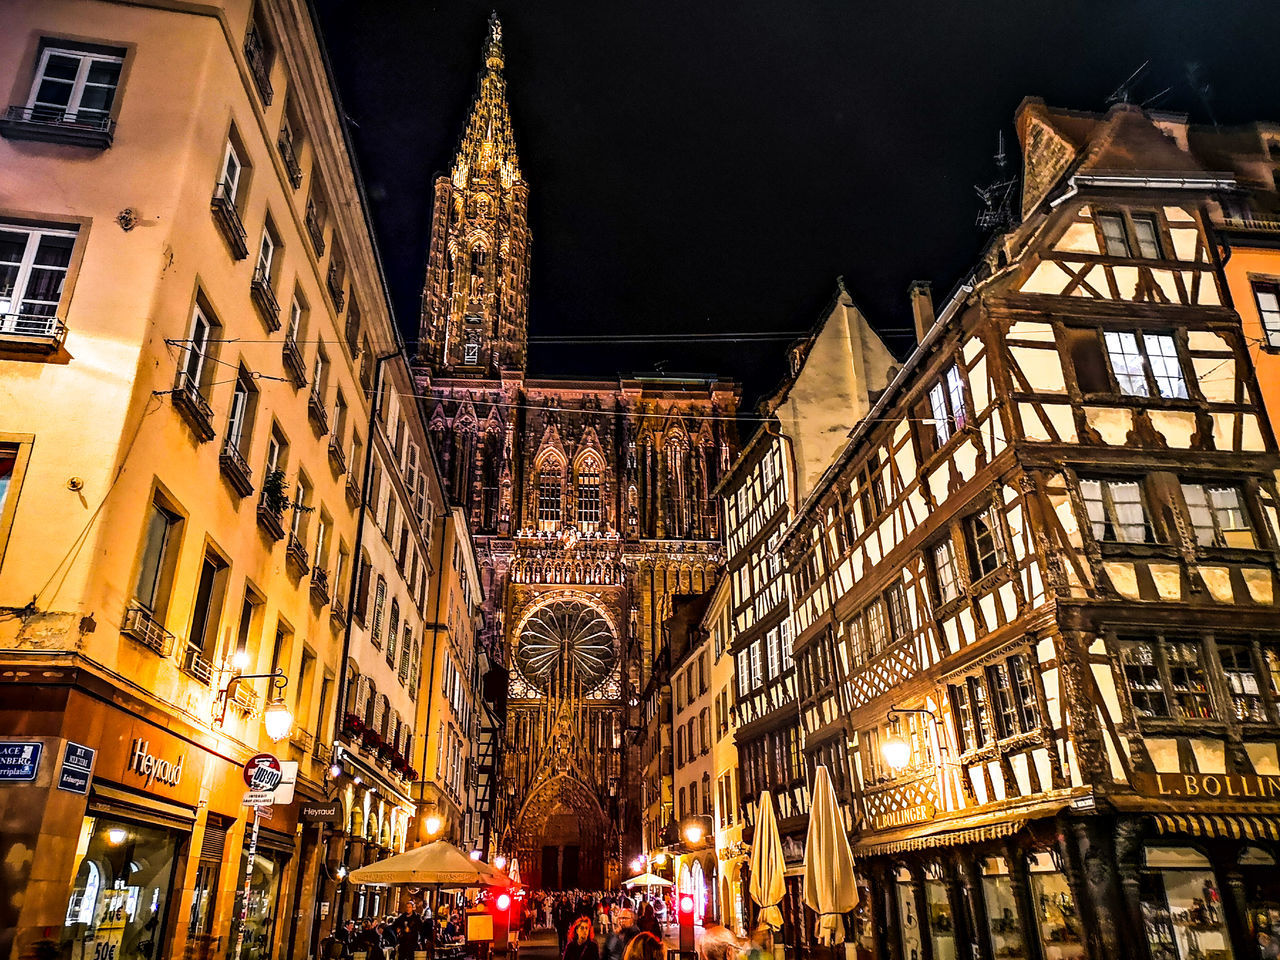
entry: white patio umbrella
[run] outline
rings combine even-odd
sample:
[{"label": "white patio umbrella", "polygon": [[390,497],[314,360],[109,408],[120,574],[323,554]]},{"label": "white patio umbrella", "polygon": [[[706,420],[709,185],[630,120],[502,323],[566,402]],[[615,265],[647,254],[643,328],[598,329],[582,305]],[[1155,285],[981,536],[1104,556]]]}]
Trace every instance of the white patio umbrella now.
[{"label": "white patio umbrella", "polygon": [[773,929],[780,929],[783,924],[782,914],[778,906],[785,894],[785,863],[781,840],[774,813],[770,791],[763,791],[760,796],[750,857],[751,877],[749,891],[752,899],[762,908],[760,919]]},{"label": "white patio umbrella", "polygon": [[819,915],[817,938],[821,943],[833,945],[845,942],[844,925],[840,916],[854,909],[858,902],[853,857],[828,769],[822,764],[816,768],[805,851],[804,902]]},{"label": "white patio umbrella", "polygon": [[655,887],[667,887],[672,885],[670,881],[649,872],[647,872],[624,881],[622,885],[628,887],[634,887],[638,886],[646,888]]},{"label": "white patio umbrella", "polygon": [[347,879],[354,884],[424,884],[445,887],[462,887],[488,885],[504,885],[510,882],[502,873],[483,861],[472,860],[467,854],[445,840],[438,840],[383,860],[353,870]]}]

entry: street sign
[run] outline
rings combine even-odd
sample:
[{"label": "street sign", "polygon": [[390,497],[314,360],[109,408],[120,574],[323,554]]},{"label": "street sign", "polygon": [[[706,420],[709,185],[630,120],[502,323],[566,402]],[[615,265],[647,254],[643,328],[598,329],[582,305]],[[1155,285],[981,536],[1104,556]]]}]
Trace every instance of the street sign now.
[{"label": "street sign", "polygon": [[273,790],[281,783],[282,773],[280,761],[273,755],[265,753],[261,753],[250,758],[244,765],[243,774],[245,783],[252,790]]},{"label": "street sign", "polygon": [[40,764],[43,747],[42,742],[28,742],[0,741],[0,781],[14,782],[35,781]]},{"label": "street sign", "polygon": [[274,789],[274,803],[281,805],[290,805],[294,799],[294,793],[299,765],[297,761],[280,761],[280,768],[281,780]]},{"label": "street sign", "polygon": [[68,740],[65,747],[57,782],[58,789],[83,795],[87,794],[96,753],[95,749]]},{"label": "street sign", "polygon": [[302,802],[299,806],[299,819],[305,822],[320,822],[338,825],[342,823],[343,817],[343,807],[340,799],[326,802]]},{"label": "street sign", "polygon": [[268,807],[274,804],[274,793],[269,790],[250,790],[244,794],[242,804],[253,807]]}]

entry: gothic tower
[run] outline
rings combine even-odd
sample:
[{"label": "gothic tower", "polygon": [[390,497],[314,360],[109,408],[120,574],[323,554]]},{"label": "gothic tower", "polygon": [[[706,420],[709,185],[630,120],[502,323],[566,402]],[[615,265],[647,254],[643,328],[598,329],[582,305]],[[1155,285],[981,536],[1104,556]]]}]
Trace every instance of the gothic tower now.
[{"label": "gothic tower", "polygon": [[528,187],[521,174],[506,96],[501,25],[495,13],[490,16],[479,87],[451,172],[438,177],[435,184],[432,234],[423,299],[419,359],[436,376],[499,376],[502,370],[524,370],[526,362],[529,266]]}]

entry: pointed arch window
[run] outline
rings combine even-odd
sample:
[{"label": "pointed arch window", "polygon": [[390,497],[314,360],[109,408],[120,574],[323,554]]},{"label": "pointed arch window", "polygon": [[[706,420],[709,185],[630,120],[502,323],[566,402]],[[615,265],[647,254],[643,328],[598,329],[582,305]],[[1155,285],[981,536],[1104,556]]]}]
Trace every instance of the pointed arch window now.
[{"label": "pointed arch window", "polygon": [[549,458],[539,467],[537,483],[537,515],[539,530],[553,531],[559,528],[562,517],[563,468],[560,462],[554,458]]},{"label": "pointed arch window", "polygon": [[587,455],[580,463],[577,473],[577,519],[579,528],[586,532],[595,532],[600,529],[602,518],[601,483],[599,462],[593,455]]}]

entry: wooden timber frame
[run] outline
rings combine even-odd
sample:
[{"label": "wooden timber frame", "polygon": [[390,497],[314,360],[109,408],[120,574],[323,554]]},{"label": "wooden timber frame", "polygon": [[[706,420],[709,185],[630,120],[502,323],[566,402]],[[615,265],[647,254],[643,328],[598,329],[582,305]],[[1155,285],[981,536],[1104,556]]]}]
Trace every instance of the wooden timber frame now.
[{"label": "wooden timber frame", "polygon": [[[805,758],[831,767],[868,894],[848,921],[851,934],[881,960],[951,960],[967,944],[978,958],[1247,957],[1280,931],[1280,890],[1272,878],[1280,851],[1280,537],[1277,448],[1241,328],[1224,281],[1209,211],[1231,178],[1208,172],[1143,110],[1122,103],[1103,116],[1054,112],[1031,100],[1018,113],[1026,163],[1023,224],[998,237],[798,511],[785,536]],[[889,735],[906,739],[911,757],[903,769],[889,769],[880,750]],[[888,717],[891,706],[921,712]]]}]

